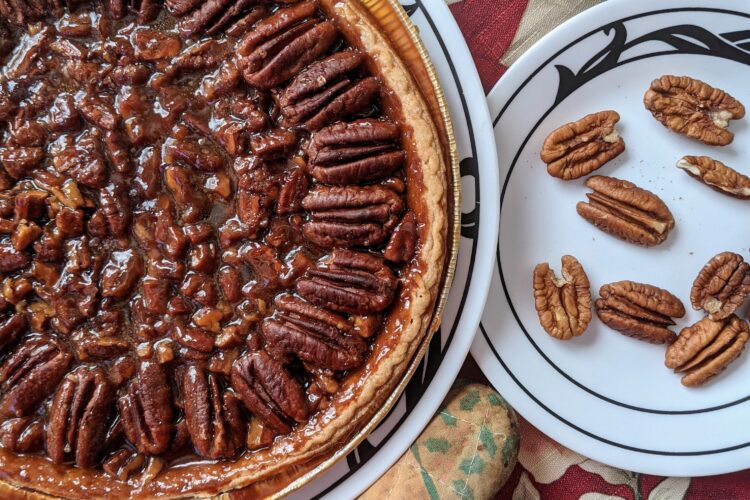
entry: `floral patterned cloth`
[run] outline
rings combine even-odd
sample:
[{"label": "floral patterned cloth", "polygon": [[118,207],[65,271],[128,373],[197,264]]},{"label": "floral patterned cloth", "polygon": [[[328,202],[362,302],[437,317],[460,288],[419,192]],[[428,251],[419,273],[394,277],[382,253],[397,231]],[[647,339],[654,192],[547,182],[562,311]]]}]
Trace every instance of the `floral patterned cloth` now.
[{"label": "floral patterned cloth", "polygon": [[[522,437],[518,463],[509,480],[497,495],[495,499],[531,500],[546,499],[617,500],[670,500],[674,499],[727,500],[750,498],[750,470],[725,475],[702,478],[666,478],[632,473],[601,464],[571,451],[548,438],[524,420],[519,418]],[[547,32],[568,18],[598,2],[600,0],[447,0],[474,57],[484,88],[488,92],[505,71],[526,49]]]}]

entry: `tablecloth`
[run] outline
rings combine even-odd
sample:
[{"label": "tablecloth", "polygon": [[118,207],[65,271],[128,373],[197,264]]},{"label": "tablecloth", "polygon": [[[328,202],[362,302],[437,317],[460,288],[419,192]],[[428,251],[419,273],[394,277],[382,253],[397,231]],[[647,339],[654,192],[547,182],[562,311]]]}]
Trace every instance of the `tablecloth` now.
[{"label": "tablecloth", "polygon": [[[521,418],[521,443],[518,464],[508,481],[496,498],[517,500],[552,499],[611,500],[623,498],[629,500],[715,499],[729,500],[750,498],[750,470],[725,475],[701,478],[666,478],[629,472],[613,468],[586,458],[554,442]],[[599,0],[447,0],[470,48],[484,87],[487,93],[511,64],[539,38],[566,19],[595,4]],[[470,365],[465,371],[474,373],[475,378],[481,378],[476,369]]]}]

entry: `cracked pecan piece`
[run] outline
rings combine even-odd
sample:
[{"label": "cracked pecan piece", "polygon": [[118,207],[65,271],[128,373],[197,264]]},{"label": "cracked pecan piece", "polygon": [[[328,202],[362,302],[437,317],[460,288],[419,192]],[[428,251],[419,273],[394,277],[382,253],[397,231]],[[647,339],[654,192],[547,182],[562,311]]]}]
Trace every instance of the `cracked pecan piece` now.
[{"label": "cracked pecan piece", "polygon": [[307,1],[292,6],[279,9],[272,15],[257,23],[252,30],[245,35],[237,47],[237,56],[243,76],[249,84],[262,89],[272,88],[290,79],[306,66],[328,50],[337,39],[337,32],[332,22],[316,18],[317,2]]},{"label": "cracked pecan piece", "polygon": [[693,284],[690,295],[692,307],[696,310],[704,310],[712,320],[716,321],[725,319],[734,313],[746,300],[750,292],[750,264],[744,261],[743,257],[733,252],[724,252],[715,256],[702,268]]},{"label": "cracked pecan piece", "polygon": [[685,76],[665,75],[653,81],[644,96],[644,105],[658,121],[668,128],[676,132],[698,140],[705,144],[725,146],[731,143],[735,135],[727,129],[730,120],[742,119],[745,114],[745,107],[732,96],[701,81]]},{"label": "cracked pecan piece", "polygon": [[398,145],[401,133],[397,125],[389,121],[373,119],[362,119],[347,123],[341,122],[325,128],[315,133],[307,151],[309,172],[318,181],[329,184],[344,185],[381,179],[392,174],[402,166],[406,156],[404,151]]},{"label": "cracked pecan piece", "polygon": [[302,200],[302,207],[310,213],[312,220],[303,225],[303,234],[307,240],[323,248],[366,246],[377,245],[384,242],[398,221],[398,215],[403,211],[404,205],[403,201],[397,193],[387,187],[378,185],[368,186],[316,186]]},{"label": "cracked pecan piece", "polygon": [[31,414],[37,405],[53,392],[66,373],[72,361],[72,355],[53,337],[39,335],[28,338],[9,355],[0,366],[0,415],[7,417],[23,417]]},{"label": "cracked pecan piece", "polygon": [[622,153],[625,149],[624,141],[615,128],[615,124],[621,119],[617,112],[609,110],[590,114],[577,121],[566,124],[553,131],[545,140],[540,154],[542,161],[547,164],[548,173],[553,176],[565,180],[570,180],[582,177],[596,170]]},{"label": "cracked pecan piece", "polygon": [[415,254],[418,240],[418,230],[416,217],[413,211],[408,211],[394,230],[389,241],[384,250],[383,254],[386,260],[395,263],[404,263],[410,261]]},{"label": "cracked pecan piece", "polygon": [[676,166],[684,170],[687,174],[719,192],[736,198],[745,200],[750,199],[750,178],[738,172],[719,161],[706,156],[685,156],[677,162]]},{"label": "cracked pecan piece", "polygon": [[750,337],[750,329],[748,323],[733,315],[718,321],[713,320],[707,317],[682,330],[678,338],[667,349],[666,354],[665,365],[676,372],[684,374],[681,380],[682,384],[688,387],[699,386],[720,373],[740,355]]},{"label": "cracked pecan piece", "polygon": [[335,249],[330,255],[322,260],[316,268],[308,270],[304,276],[297,283],[296,288],[298,293],[313,304],[338,312],[359,315],[364,315],[384,311],[394,299],[398,281],[383,259],[373,254],[342,249]]},{"label": "cracked pecan piece", "polygon": [[278,432],[285,434],[291,432],[293,422],[301,423],[306,421],[310,412],[305,394],[301,386],[287,371],[281,363],[273,359],[264,351],[257,351],[247,353],[236,360],[232,366],[231,375],[231,385],[248,410],[265,424]]},{"label": "cracked pecan piece", "polygon": [[118,406],[125,435],[140,453],[155,455],[165,452],[169,447],[174,429],[173,412],[171,401],[171,391],[166,371],[163,366],[154,361],[146,360],[139,364],[137,378],[131,381],[125,393],[118,401]]},{"label": "cracked pecan piece", "polygon": [[312,64],[297,75],[280,95],[279,101],[285,121],[291,125],[301,124],[310,131],[314,131],[334,121],[352,116],[365,110],[379,94],[380,86],[376,78],[372,77],[357,78],[351,75],[361,65],[362,57],[357,51],[341,51]]},{"label": "cracked pecan piece", "polygon": [[71,453],[77,466],[86,468],[95,466],[102,451],[109,426],[109,419],[114,399],[114,391],[102,368],[81,367],[65,377],[54,396],[49,410],[46,437],[46,449],[52,461],[58,464],[63,463]]},{"label": "cracked pecan piece", "polygon": [[361,337],[351,334],[353,326],[347,319],[289,295],[283,295],[275,298],[276,313],[262,323],[262,331],[268,347],[275,353],[284,354],[293,354],[303,361],[312,365],[333,370],[347,370],[361,365],[365,360],[367,347]]},{"label": "cracked pecan piece", "polygon": [[589,280],[582,266],[576,258],[566,254],[562,259],[561,278],[557,278],[547,262],[536,265],[533,274],[533,284],[536,310],[541,324],[544,329],[550,336],[562,340],[566,340],[583,334],[586,330],[592,317],[591,307],[592,303]]},{"label": "cracked pecan piece", "polygon": [[200,456],[213,459],[234,457],[243,445],[245,440],[245,425],[238,398],[231,392],[222,390],[218,380],[218,376],[192,364],[186,368],[182,376],[182,392],[184,399],[185,420],[190,437],[197,451]]},{"label": "cracked pecan piece", "polygon": [[598,318],[609,327],[630,337],[656,344],[671,343],[676,337],[675,333],[668,328],[676,324],[672,318],[681,318],[686,314],[682,301],[667,291],[651,285],[627,281],[621,281],[602,286],[599,292],[600,298],[595,303]]},{"label": "cracked pecan piece", "polygon": [[586,182],[586,186],[592,189],[593,193],[587,193],[588,202],[579,202],[576,207],[578,214],[599,229],[613,236],[629,242],[645,246],[653,246],[664,242],[675,224],[674,218],[666,204],[655,194],[639,187],[628,181],[602,176],[592,176]]}]

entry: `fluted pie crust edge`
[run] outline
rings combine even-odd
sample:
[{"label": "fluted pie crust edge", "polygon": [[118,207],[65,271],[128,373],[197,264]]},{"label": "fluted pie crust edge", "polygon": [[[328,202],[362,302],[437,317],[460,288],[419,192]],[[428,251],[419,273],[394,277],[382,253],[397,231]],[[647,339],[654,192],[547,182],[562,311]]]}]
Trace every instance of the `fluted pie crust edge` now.
[{"label": "fluted pie crust edge", "polygon": [[[437,130],[424,99],[407,69],[375,22],[357,0],[321,0],[321,7],[335,22],[347,41],[366,55],[370,71],[381,80],[385,113],[401,125],[403,149],[408,153],[405,168],[408,203],[417,218],[419,233],[418,251],[410,266],[403,270],[400,294],[384,324],[366,364],[348,376],[328,408],[315,414],[307,424],[298,426],[291,434],[277,438],[272,447],[247,454],[234,461],[200,462],[183,467],[167,469],[145,485],[115,480],[102,471],[54,465],[44,457],[20,456],[0,448],[0,479],[0,494],[3,498],[34,499],[54,496],[95,498],[104,496],[121,497],[137,495],[141,498],[172,498],[216,495],[269,479],[280,487],[299,476],[299,467],[334,453],[382,407],[400,381],[428,330],[446,262],[448,223],[447,165]],[[21,478],[18,472],[25,469],[26,473]]]}]

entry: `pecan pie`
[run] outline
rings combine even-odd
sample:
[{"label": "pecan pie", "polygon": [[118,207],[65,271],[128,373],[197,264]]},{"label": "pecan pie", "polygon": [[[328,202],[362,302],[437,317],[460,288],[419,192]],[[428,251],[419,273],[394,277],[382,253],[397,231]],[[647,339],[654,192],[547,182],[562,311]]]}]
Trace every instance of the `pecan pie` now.
[{"label": "pecan pie", "polygon": [[53,0],[0,0],[0,487],[3,497],[45,494],[68,497],[189,497],[216,494],[279,477],[331,454],[380,409],[392,393],[426,333],[438,293],[447,253],[447,170],[439,136],[422,94],[390,43],[357,0],[248,1],[242,0],[106,0],[94,3]]}]

